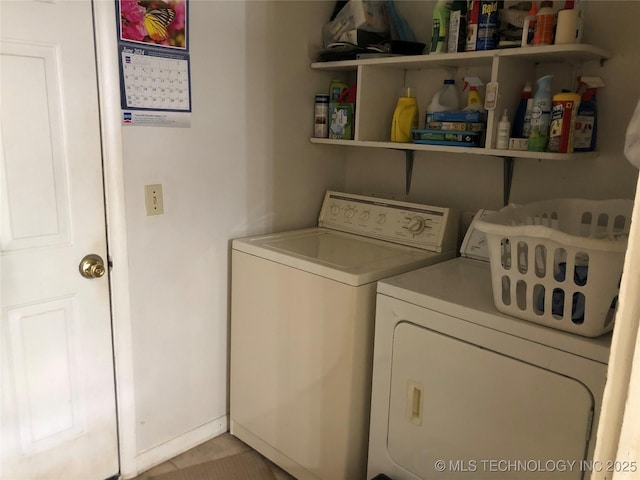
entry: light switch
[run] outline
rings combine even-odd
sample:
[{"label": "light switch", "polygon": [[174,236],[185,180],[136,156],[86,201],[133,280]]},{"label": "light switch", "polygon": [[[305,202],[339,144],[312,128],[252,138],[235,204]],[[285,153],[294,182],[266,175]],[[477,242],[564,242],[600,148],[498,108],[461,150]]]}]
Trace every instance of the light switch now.
[{"label": "light switch", "polygon": [[145,185],[145,200],[146,210],[147,216],[163,214],[164,213],[163,206],[163,199],[162,184],[155,184],[153,185]]}]

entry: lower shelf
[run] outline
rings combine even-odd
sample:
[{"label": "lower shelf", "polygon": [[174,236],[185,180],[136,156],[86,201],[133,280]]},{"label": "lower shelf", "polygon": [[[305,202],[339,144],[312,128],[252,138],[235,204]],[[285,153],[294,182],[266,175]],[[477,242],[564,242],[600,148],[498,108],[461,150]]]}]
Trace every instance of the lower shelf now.
[{"label": "lower shelf", "polygon": [[381,148],[399,150],[422,151],[479,155],[500,157],[523,158],[560,161],[594,158],[598,156],[598,152],[588,152],[558,153],[492,149],[488,148],[458,147],[450,146],[430,145],[410,143],[402,143],[371,141],[341,140],[322,138],[310,138],[311,143],[374,148]]}]

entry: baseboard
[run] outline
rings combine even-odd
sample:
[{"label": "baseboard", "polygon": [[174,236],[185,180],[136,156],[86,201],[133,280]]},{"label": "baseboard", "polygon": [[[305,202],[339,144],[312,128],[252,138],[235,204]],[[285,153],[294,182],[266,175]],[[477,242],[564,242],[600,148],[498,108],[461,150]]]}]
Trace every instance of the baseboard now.
[{"label": "baseboard", "polygon": [[173,439],[140,453],[136,458],[137,473],[124,476],[123,478],[131,478],[190,449],[199,445],[204,442],[221,434],[228,430],[228,416],[224,415],[208,423],[204,424]]}]

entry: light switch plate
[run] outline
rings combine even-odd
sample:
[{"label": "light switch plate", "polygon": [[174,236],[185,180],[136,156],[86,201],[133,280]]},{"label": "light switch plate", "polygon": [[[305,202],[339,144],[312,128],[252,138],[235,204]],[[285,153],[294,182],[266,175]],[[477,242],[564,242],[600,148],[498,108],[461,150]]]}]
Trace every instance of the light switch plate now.
[{"label": "light switch plate", "polygon": [[161,184],[154,184],[152,185],[145,185],[145,203],[147,216],[163,214],[164,213],[163,204],[163,193]]}]

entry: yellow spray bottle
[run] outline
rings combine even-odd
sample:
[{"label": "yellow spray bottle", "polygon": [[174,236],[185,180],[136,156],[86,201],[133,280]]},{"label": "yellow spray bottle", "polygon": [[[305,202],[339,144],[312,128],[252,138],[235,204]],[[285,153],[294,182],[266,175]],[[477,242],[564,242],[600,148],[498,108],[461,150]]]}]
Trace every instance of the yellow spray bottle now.
[{"label": "yellow spray bottle", "polygon": [[417,129],[419,120],[419,112],[417,100],[411,88],[407,87],[403,89],[402,95],[398,100],[392,120],[390,142],[397,142],[406,143],[412,141],[412,129]]},{"label": "yellow spray bottle", "polygon": [[465,77],[464,80],[463,92],[469,87],[469,92],[467,98],[467,106],[462,110],[467,111],[484,111],[484,101],[479,92],[479,88],[483,86],[482,81],[477,77]]}]

